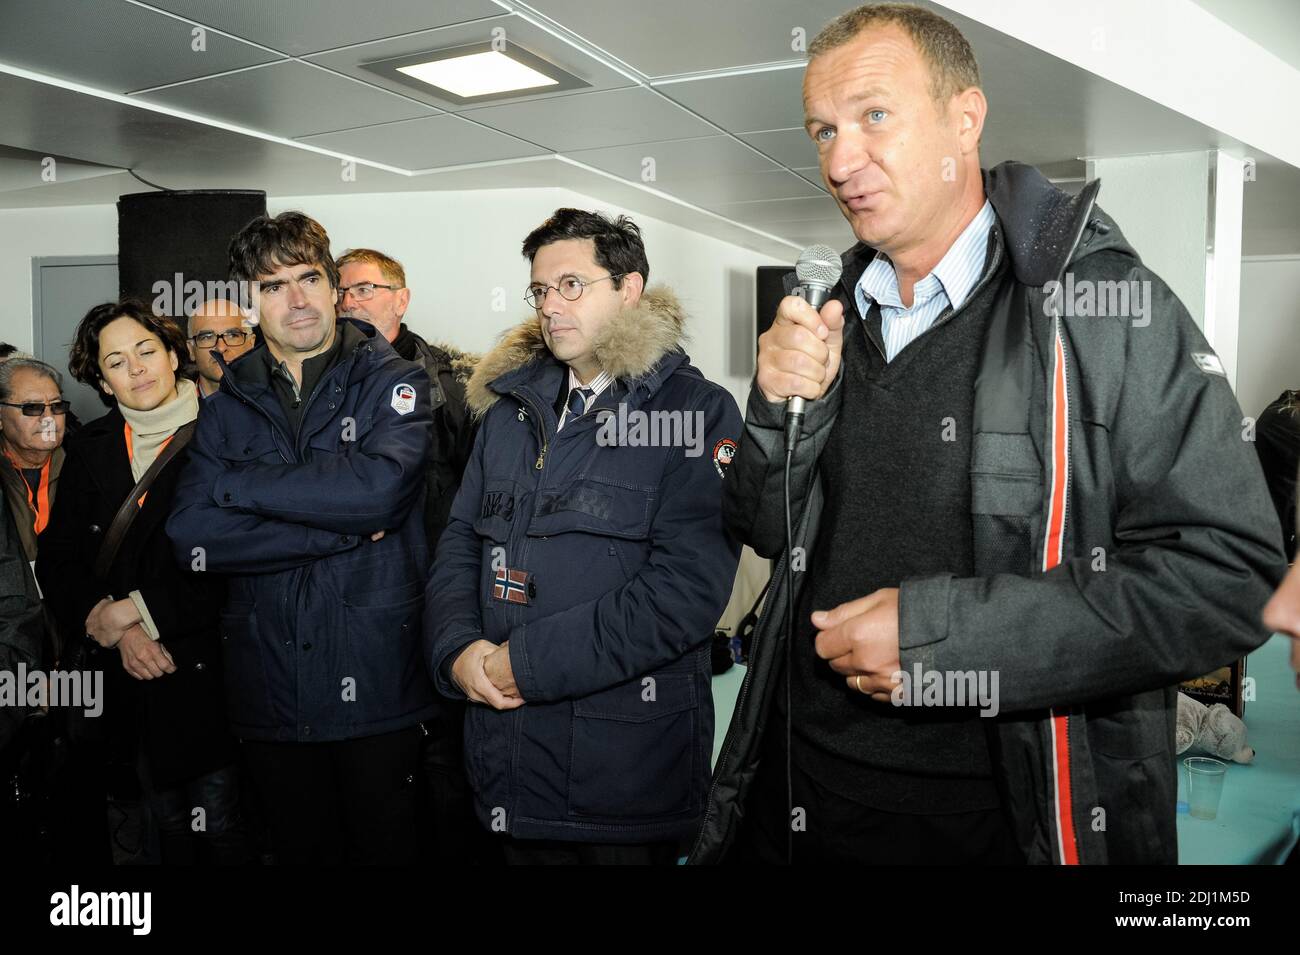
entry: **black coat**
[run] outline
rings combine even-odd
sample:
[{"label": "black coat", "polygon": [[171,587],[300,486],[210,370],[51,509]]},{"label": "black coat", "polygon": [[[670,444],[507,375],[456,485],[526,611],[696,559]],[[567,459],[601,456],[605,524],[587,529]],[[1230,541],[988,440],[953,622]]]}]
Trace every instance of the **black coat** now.
[{"label": "black coat", "polygon": [[401,357],[421,365],[429,376],[432,417],[432,432],[425,474],[426,488],[424,520],[429,553],[435,553],[438,542],[449,521],[451,508],[470,457],[477,428],[468,408],[466,398],[466,383],[476,361],[476,356],[431,344],[403,324],[392,345]]},{"label": "black coat", "polygon": [[[115,408],[68,439],[60,492],[39,543],[36,574],[68,648],[78,641],[95,649],[81,656],[85,670],[104,670],[104,718],[112,729],[143,733],[155,786],[166,787],[224,766],[233,760],[233,741],[228,732],[222,685],[219,610],[225,591],[219,576],[193,572],[177,563],[164,526],[189,448],[178,453],[159,474],[129,530],[105,581],[95,581],[92,565],[115,514],[135,484],[126,452],[123,415]],[[139,589],[177,670],[154,680],[138,681],[125,672],[118,651],[99,649],[85,637],[84,618],[102,597],[122,598]]]}]

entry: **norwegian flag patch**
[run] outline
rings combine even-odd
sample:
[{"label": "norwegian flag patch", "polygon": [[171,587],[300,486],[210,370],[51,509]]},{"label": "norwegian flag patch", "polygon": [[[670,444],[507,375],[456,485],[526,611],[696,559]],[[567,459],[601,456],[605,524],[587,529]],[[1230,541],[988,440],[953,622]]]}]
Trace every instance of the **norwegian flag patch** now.
[{"label": "norwegian flag patch", "polygon": [[495,578],[492,590],[493,599],[511,603],[526,605],[530,603],[529,584],[529,574],[525,571],[506,568],[500,568],[495,571]]}]

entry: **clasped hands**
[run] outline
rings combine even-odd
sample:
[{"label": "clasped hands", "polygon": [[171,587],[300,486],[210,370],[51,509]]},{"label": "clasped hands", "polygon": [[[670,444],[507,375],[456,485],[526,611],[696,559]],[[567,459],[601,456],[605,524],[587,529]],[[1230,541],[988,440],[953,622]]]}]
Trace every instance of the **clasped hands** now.
[{"label": "clasped hands", "polygon": [[176,666],[171,656],[162,643],[152,639],[142,625],[139,613],[132,599],[113,600],[105,596],[92,609],[85,620],[85,633],[105,650],[116,647],[120,653],[124,669],[133,677],[140,680],[154,679],[175,672]]},{"label": "clasped hands", "polygon": [[479,639],[469,644],[458,656],[452,666],[452,677],[470,701],[487,704],[498,710],[507,710],[516,708],[524,703],[514,679],[509,654],[509,640],[498,646],[487,640]]}]

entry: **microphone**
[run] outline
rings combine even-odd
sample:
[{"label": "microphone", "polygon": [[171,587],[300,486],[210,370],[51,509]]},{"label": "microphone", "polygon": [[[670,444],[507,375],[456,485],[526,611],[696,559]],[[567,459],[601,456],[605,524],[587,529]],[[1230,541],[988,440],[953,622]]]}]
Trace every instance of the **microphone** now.
[{"label": "microphone", "polygon": [[[819,309],[828,300],[832,288],[839,282],[842,272],[842,262],[839,254],[827,245],[814,245],[807,248],[799,255],[795,269],[799,284],[795,292],[815,309]],[[791,396],[787,401],[784,422],[785,450],[792,453],[798,441],[806,402],[802,396]]]}]

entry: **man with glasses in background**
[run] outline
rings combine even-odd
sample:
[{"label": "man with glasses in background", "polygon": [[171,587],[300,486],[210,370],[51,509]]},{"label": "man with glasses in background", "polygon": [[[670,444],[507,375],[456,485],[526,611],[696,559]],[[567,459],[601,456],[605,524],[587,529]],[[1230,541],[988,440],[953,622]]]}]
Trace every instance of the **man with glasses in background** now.
[{"label": "man with glasses in background", "polygon": [[223,298],[207,300],[191,313],[188,319],[187,342],[190,359],[195,362],[199,375],[198,382],[200,397],[206,400],[217,391],[223,372],[213,353],[217,352],[229,364],[254,347],[255,339],[253,332],[245,326],[244,317],[238,305]]},{"label": "man with glasses in background", "polygon": [[[374,249],[360,248],[347,251],[335,262],[339,273],[338,316],[370,323],[401,357],[422,366],[428,375],[433,423],[425,474],[424,524],[431,553],[435,552],[472,449],[474,427],[465,400],[465,387],[475,358],[443,343],[432,345],[402,322],[412,297],[402,264],[393,258]],[[425,859],[454,864],[474,860],[481,852],[464,767],[463,738],[464,701],[438,699],[436,714],[427,721],[422,756],[424,772],[422,855]]]},{"label": "man with glasses in background", "polygon": [[443,343],[432,345],[402,322],[411,298],[402,263],[379,251],[364,248],[346,251],[336,262],[339,274],[338,317],[368,322],[403,359],[422,365],[429,377],[434,429],[426,475],[428,489],[425,504],[426,532],[431,549],[435,547],[444,527],[473,443],[472,421],[465,401],[465,385],[473,368],[474,357]]}]

